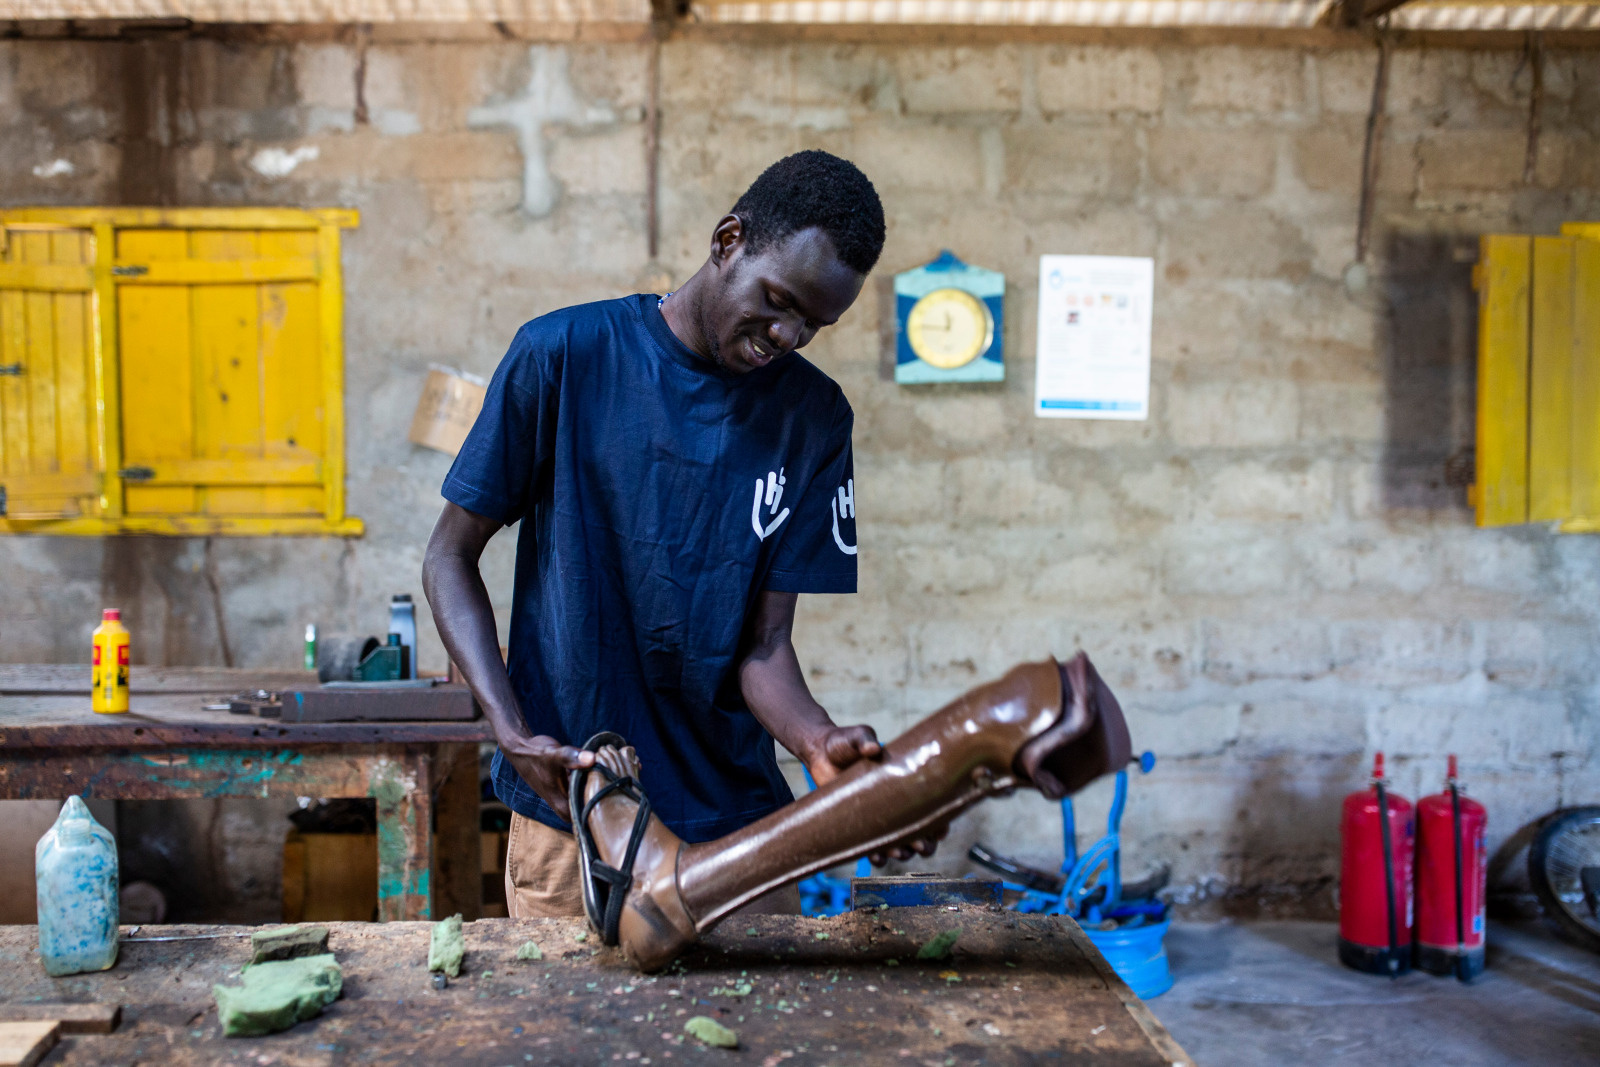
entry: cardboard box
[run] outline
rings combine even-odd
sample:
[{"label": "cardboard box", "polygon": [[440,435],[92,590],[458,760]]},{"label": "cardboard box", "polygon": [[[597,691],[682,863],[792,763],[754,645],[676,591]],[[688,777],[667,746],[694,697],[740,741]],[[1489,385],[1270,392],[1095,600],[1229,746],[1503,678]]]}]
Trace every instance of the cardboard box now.
[{"label": "cardboard box", "polygon": [[508,836],[508,832],[484,831],[480,835],[482,860],[481,871],[483,906],[483,917],[488,918],[508,916],[504,883]]},{"label": "cardboard box", "polygon": [[377,836],[373,834],[352,834],[302,833],[292,829],[285,838],[283,873],[283,918],[285,922],[375,921],[378,901],[377,870]]},{"label": "cardboard box", "polygon": [[482,407],[486,393],[486,384],[480,379],[440,368],[429,371],[408,435],[411,442],[454,456],[458,453]]}]

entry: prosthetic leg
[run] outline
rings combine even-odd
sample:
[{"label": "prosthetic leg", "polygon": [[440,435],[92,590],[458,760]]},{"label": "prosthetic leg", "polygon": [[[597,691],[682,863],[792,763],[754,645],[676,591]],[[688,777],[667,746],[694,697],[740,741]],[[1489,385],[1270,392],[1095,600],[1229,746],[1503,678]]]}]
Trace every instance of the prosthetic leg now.
[{"label": "prosthetic leg", "polygon": [[1052,661],[1017,666],[998,680],[973,689],[888,744],[880,760],[858,762],[828,784],[743,829],[712,842],[687,846],[653,816],[637,781],[640,768],[631,748],[614,734],[599,734],[586,746],[597,752],[596,766],[571,773],[570,796],[587,916],[606,944],[618,944],[641,971],[657,971],[727,915],[773,889],[826,868],[922,836],[984,798],[1024,785],[1057,799],[1122,766],[1131,757],[1131,742],[1119,705],[1082,652],[1064,666]]}]

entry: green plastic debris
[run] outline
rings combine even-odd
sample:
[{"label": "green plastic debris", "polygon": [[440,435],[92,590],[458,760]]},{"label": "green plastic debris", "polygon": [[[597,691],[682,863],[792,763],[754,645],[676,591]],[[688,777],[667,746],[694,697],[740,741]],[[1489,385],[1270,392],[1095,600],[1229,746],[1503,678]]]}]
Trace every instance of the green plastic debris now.
[{"label": "green plastic debris", "polygon": [[918,951],[917,956],[918,960],[941,960],[947,958],[962,932],[958,927],[940,933],[923,945]]},{"label": "green plastic debris", "polygon": [[575,935],[574,940],[581,943],[587,941],[588,937],[587,931],[581,931]]},{"label": "green plastic debris", "polygon": [[758,928],[750,927],[745,932],[747,937],[755,938],[760,936]]},{"label": "green plastic debris", "polygon": [[462,931],[462,917],[460,913],[434,924],[431,931],[428,964],[429,972],[442,972],[453,978],[459,975],[464,953],[464,937]]},{"label": "green plastic debris", "polygon": [[829,933],[821,931],[814,932],[814,938],[819,941],[828,940],[830,937]]},{"label": "green plastic debris", "polygon": [[342,972],[332,953],[247,965],[241,975],[241,985],[236,987],[216,985],[212,988],[225,1036],[257,1036],[278,1032],[317,1015],[329,1003],[338,998],[342,988]]},{"label": "green plastic debris", "polygon": [[516,953],[517,960],[534,961],[543,960],[542,950],[536,942],[529,940],[519,947]]},{"label": "green plastic debris", "polygon": [[708,1046],[731,1049],[739,1047],[738,1036],[736,1032],[705,1016],[696,1016],[687,1020],[683,1026],[684,1031]]},{"label": "green plastic debris", "polygon": [[712,989],[708,995],[715,996],[719,995],[736,996],[742,996],[749,995],[753,990],[752,984],[748,982],[741,982],[728,986],[720,986]]},{"label": "green plastic debris", "polygon": [[327,954],[328,928],[324,926],[310,926],[288,925],[256,931],[251,934],[252,964]]}]

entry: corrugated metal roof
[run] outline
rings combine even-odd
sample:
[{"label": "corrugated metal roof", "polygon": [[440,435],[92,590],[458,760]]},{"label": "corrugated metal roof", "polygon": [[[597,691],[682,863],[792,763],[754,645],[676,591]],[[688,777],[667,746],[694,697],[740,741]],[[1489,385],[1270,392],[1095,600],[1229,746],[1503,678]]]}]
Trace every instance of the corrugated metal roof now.
[{"label": "corrugated metal roof", "polygon": [[[1327,24],[1327,15],[1335,0],[696,0],[692,11],[700,21],[717,23],[934,24],[1167,27],[1184,26],[1307,28]],[[1439,30],[1509,30],[1600,29],[1600,4],[1584,0],[1553,0],[1543,3],[1481,2],[1477,0],[1415,0],[1390,13],[1391,25],[1400,28]]]},{"label": "corrugated metal roof", "polygon": [[650,0],[0,0],[0,19],[111,19],[122,20],[182,18],[209,23],[374,23],[424,21],[455,22],[649,22]]},{"label": "corrugated metal roof", "polygon": [[1568,0],[1540,3],[1478,2],[1474,0],[1418,0],[1400,8],[1391,15],[1393,25],[1413,29],[1468,30],[1513,30],[1518,31],[1600,29],[1600,4]]},{"label": "corrugated metal roof", "polygon": [[[1134,27],[1192,26],[1302,28],[1328,24],[1329,10],[1338,0],[694,0],[693,19],[711,23],[1123,26]],[[189,19],[197,22],[292,23],[426,22],[645,23],[650,19],[650,0],[0,0],[0,19]],[[1423,30],[1600,30],[1600,0],[1546,0],[1524,4],[1499,0],[1412,0],[1389,15],[1394,27]]]},{"label": "corrugated metal roof", "polygon": [[702,0],[694,5],[694,13],[706,22],[966,24],[1003,25],[1168,26],[1190,25],[1284,27],[1312,27],[1331,0],[726,0]]}]

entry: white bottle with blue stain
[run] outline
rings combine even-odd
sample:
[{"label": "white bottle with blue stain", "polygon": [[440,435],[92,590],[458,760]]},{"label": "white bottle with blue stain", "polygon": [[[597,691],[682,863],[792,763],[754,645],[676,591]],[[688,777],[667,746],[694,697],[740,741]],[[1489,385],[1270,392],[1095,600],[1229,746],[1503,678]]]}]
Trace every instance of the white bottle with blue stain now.
[{"label": "white bottle with blue stain", "polygon": [[80,796],[69,797],[54,825],[37,843],[35,855],[40,955],[47,974],[59,976],[110,969],[118,953],[119,887],[117,852],[111,832],[94,820]]}]

